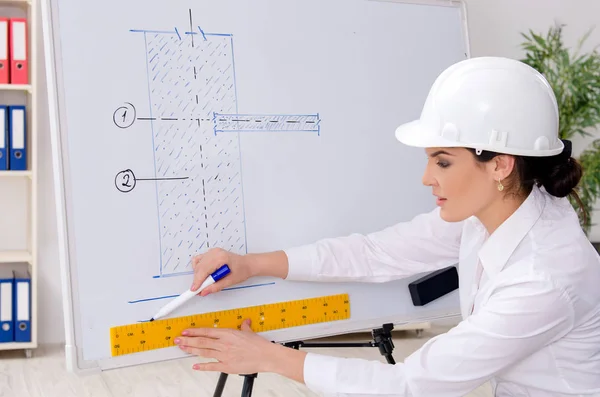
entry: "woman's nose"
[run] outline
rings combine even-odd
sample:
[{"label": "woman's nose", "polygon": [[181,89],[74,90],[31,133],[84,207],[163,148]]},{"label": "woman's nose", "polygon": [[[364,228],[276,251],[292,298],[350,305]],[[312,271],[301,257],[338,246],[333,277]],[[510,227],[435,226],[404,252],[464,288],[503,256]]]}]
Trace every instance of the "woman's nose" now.
[{"label": "woman's nose", "polygon": [[422,177],[422,181],[423,185],[428,186],[432,186],[435,184],[435,180],[431,174],[430,170],[429,172],[429,167],[426,167],[426,168]]}]

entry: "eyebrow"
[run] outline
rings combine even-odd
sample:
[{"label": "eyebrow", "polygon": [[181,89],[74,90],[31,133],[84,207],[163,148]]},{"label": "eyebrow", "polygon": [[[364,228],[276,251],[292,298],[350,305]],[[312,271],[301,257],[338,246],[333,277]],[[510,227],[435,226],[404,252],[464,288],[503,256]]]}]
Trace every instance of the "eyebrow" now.
[{"label": "eyebrow", "polygon": [[435,157],[439,155],[443,154],[451,156],[455,156],[454,155],[444,150],[440,150],[431,154],[430,157]]}]

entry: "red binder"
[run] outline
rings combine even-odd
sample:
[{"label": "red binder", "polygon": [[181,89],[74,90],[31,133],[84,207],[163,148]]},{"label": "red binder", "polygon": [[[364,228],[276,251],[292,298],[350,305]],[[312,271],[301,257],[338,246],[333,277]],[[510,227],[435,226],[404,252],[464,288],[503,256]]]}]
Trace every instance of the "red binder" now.
[{"label": "red binder", "polygon": [[0,18],[0,84],[9,84],[9,73],[10,69],[9,58],[9,18]]},{"label": "red binder", "polygon": [[13,84],[28,84],[28,50],[27,19],[23,18],[10,18],[10,82]]}]

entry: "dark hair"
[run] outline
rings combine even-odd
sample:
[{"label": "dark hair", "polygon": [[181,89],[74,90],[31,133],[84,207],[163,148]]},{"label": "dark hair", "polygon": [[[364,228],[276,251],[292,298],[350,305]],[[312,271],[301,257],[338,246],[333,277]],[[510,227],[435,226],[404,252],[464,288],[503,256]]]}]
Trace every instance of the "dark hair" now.
[{"label": "dark hair", "polygon": [[[569,195],[574,197],[583,210],[583,205],[575,190],[583,174],[582,168],[579,162],[571,156],[572,148],[572,143],[568,140],[562,140],[564,144],[564,148],[563,152],[555,156],[543,157],[515,156],[515,169],[509,178],[508,188],[514,190],[516,185],[517,192],[527,195],[531,192],[534,184],[539,187],[543,186],[548,193],[557,197],[565,197]],[[495,152],[483,151],[478,155],[475,150],[469,148],[478,162],[484,163],[489,161],[500,154]]]}]

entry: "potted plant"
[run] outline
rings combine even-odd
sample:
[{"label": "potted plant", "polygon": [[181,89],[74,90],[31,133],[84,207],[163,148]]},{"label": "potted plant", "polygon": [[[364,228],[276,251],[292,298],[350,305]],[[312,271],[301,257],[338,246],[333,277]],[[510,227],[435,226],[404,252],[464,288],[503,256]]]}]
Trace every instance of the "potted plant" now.
[{"label": "potted plant", "polygon": [[[525,52],[525,57],[521,61],[531,66],[544,75],[552,87],[557,99],[560,117],[559,132],[561,139],[571,139],[575,136],[590,136],[594,128],[600,125],[600,54],[595,50],[581,54],[581,47],[590,35],[591,30],[581,38],[575,50],[571,52],[564,45],[562,38],[562,30],[565,25],[552,26],[545,35],[537,34],[530,30],[528,34],[521,33],[525,40],[521,45]],[[594,205],[600,194],[600,139],[596,139],[584,149],[578,159],[582,166],[584,173],[577,191],[583,205],[583,211],[579,211],[579,218],[583,229],[588,235],[592,225],[591,218]],[[577,209],[573,198],[569,198]]]}]

